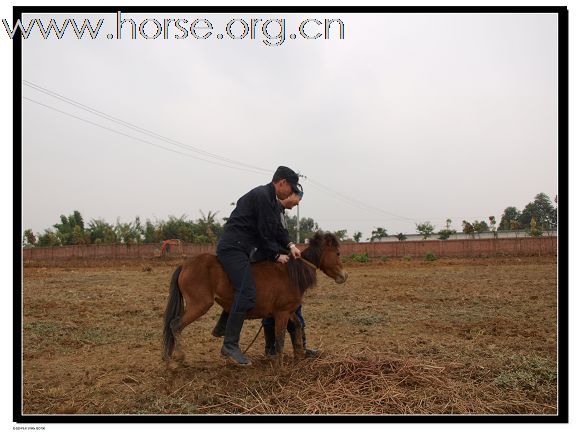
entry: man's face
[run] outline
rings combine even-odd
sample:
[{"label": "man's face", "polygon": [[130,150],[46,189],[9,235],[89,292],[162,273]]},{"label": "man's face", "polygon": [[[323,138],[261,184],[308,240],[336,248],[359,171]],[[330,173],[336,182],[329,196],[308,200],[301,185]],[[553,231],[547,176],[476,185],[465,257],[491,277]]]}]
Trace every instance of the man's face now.
[{"label": "man's face", "polygon": [[297,194],[292,192],[286,199],[280,201],[284,208],[289,210],[296,206],[300,202],[302,198],[301,196]]},{"label": "man's face", "polygon": [[293,194],[291,185],[286,179],[282,179],[275,183],[274,183],[276,195],[278,199],[282,201],[283,200],[287,199],[291,194]]}]

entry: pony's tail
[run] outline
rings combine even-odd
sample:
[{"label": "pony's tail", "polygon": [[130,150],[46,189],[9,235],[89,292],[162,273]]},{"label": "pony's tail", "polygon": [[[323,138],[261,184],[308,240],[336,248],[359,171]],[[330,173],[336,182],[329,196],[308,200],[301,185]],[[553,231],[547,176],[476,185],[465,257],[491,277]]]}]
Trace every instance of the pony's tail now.
[{"label": "pony's tail", "polygon": [[178,278],[182,270],[182,266],[179,266],[172,275],[170,286],[168,303],[165,312],[164,318],[163,341],[163,358],[166,360],[170,358],[175,348],[175,333],[178,329],[183,311],[183,299],[178,284]]}]

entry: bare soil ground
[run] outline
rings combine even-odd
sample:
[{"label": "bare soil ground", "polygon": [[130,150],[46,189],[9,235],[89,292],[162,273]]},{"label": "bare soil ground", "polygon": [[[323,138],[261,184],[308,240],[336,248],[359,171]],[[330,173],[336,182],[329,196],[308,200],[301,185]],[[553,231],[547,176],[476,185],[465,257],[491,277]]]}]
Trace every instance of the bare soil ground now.
[{"label": "bare soil ground", "polygon": [[[29,265],[24,268],[23,377],[23,414],[530,414],[553,414],[557,413],[557,266],[555,257],[413,260],[396,259],[344,264],[350,274],[347,284],[339,285],[320,274],[318,287],[307,291],[303,309],[309,346],[324,351],[319,358],[294,361],[288,339],[284,367],[278,374],[263,354],[263,336],[247,351],[254,365],[242,369],[225,363],[218,353],[222,342],[209,334],[221,311],[217,305],[183,332],[187,363],[177,371],[169,371],[161,358],[161,330],[170,277],[179,260],[71,261],[48,265]],[[251,342],[259,328],[259,320],[246,321],[241,340],[242,350]]]}]

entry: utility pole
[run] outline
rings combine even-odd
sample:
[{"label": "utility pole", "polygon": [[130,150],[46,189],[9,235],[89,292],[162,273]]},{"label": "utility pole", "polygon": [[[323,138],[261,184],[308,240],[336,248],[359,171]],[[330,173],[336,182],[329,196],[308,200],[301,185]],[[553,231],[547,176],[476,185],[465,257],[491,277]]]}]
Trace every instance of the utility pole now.
[{"label": "utility pole", "polygon": [[299,210],[299,204],[297,204],[297,221],[296,226],[297,224],[296,231],[296,242],[297,244],[300,243],[300,232],[299,225],[300,227]]}]

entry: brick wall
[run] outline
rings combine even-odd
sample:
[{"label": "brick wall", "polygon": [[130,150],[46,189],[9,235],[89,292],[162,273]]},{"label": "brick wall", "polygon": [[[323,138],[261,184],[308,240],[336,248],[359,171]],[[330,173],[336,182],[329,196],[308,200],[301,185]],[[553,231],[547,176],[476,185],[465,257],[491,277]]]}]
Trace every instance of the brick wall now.
[{"label": "brick wall", "polygon": [[[47,247],[23,248],[23,261],[45,260],[52,260],[72,258],[152,258],[159,254],[161,246],[158,242],[153,244],[117,245],[82,245],[55,247]],[[168,256],[177,257],[182,254],[191,257],[206,252],[215,253],[215,245],[209,245],[189,244],[183,243],[181,252],[178,247],[171,246]]]},{"label": "brick wall", "polygon": [[[422,257],[428,252],[432,252],[439,257],[469,257],[507,255],[557,255],[557,237],[539,237],[532,238],[478,239],[454,240],[429,240],[421,241],[345,243],[341,244],[341,255],[348,256],[354,253],[362,254],[367,253],[371,257],[401,257],[405,256]],[[71,258],[151,258],[157,255],[160,249],[161,244],[153,244],[123,245],[86,245],[55,247],[23,248],[22,253],[24,262],[39,260],[51,260]],[[182,243],[182,249],[183,255],[190,257],[203,253],[215,253],[215,245],[203,245]],[[168,255],[174,257],[182,255],[179,248],[172,246]],[[306,245],[302,244],[298,247],[303,250]]]},{"label": "brick wall", "polygon": [[429,251],[440,257],[468,257],[510,255],[557,255],[557,237],[542,237],[538,238],[475,239],[453,240],[435,240],[413,241],[370,243],[341,243],[341,255],[350,255],[354,253],[366,253],[371,257],[378,257],[382,256],[395,257],[409,256],[414,257],[424,257]]}]

